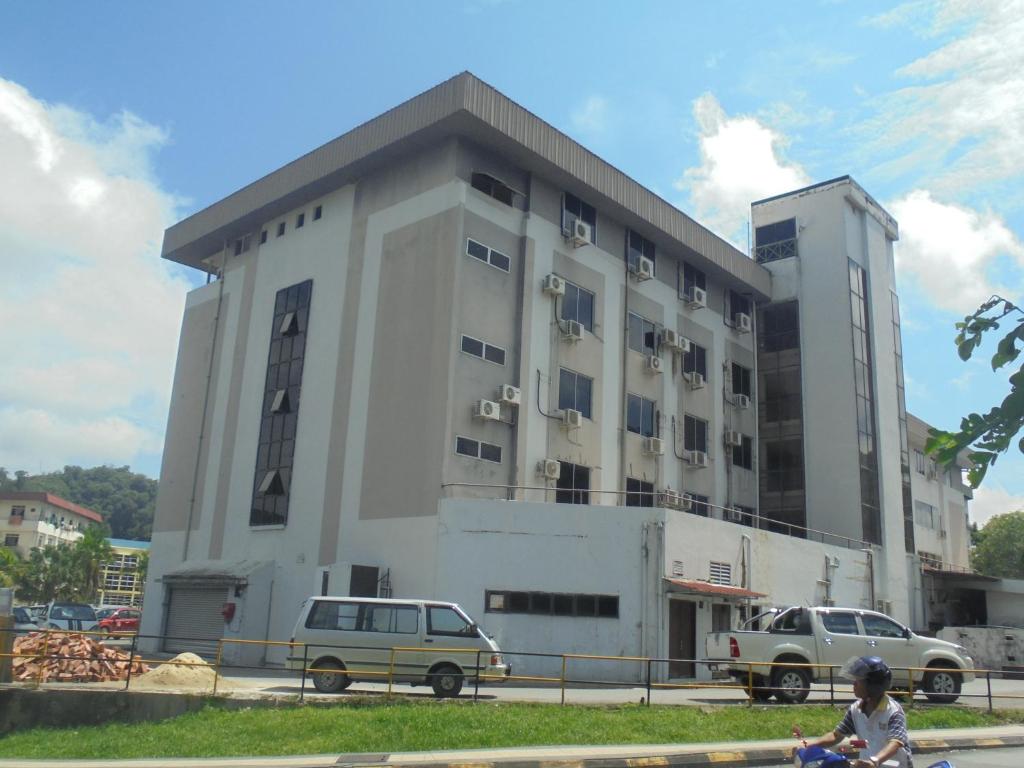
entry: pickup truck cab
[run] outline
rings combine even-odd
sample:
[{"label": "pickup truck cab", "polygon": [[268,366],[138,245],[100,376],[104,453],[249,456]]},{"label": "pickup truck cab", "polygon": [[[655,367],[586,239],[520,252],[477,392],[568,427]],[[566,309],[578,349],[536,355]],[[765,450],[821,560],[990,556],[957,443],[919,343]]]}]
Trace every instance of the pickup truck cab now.
[{"label": "pickup truck cab", "polygon": [[[828,682],[836,679],[836,669],[852,656],[874,655],[883,658],[893,671],[893,687],[921,689],[931,701],[950,704],[959,697],[962,683],[974,679],[973,662],[965,648],[948,642],[918,635],[886,615],[867,610],[831,607],[793,607],[778,613],[765,631],[735,631],[710,633],[706,640],[707,659],[720,660],[727,673],[739,681],[755,699],[766,700],[774,694],[783,703],[799,703],[806,700],[811,682]],[[771,662],[773,666],[749,666],[753,662]]]}]

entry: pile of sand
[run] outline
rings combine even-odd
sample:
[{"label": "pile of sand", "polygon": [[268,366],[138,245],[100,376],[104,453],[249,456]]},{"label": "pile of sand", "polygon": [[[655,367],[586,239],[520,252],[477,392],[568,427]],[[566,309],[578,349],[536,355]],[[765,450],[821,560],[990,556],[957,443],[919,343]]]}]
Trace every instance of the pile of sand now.
[{"label": "pile of sand", "polygon": [[[213,689],[216,674],[212,666],[197,655],[187,652],[178,655],[149,672],[132,678],[130,688],[174,689]],[[218,682],[218,688],[224,684],[223,677]]]}]

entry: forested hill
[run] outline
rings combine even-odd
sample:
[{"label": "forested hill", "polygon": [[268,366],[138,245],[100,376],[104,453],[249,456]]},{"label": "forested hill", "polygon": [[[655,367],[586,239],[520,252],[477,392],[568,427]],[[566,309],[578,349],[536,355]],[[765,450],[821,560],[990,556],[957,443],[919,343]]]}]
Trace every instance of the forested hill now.
[{"label": "forested hill", "polygon": [[111,530],[111,537],[138,540],[150,540],[158,484],[156,480],[131,471],[128,466],[118,467],[103,466],[90,468],[67,466],[61,471],[31,476],[23,471],[10,472],[0,466],[0,491],[48,492],[101,513]]}]

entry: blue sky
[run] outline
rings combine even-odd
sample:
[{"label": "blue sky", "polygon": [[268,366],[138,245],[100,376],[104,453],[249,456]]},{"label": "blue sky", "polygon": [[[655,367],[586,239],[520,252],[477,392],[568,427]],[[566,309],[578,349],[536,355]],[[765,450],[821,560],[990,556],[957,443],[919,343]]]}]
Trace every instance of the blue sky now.
[{"label": "blue sky", "polygon": [[[964,365],[955,354],[953,323],[994,291],[1024,301],[1024,0],[744,3],[464,0],[453,2],[0,3],[0,269],[0,322],[7,352],[0,363],[0,466],[37,472],[72,464],[120,463],[157,476],[184,293],[199,278],[157,258],[164,227],[466,68],[744,249],[749,201],[849,172],[896,216],[902,228],[897,250],[910,411],[934,424],[952,428],[966,411],[986,409],[1005,394],[1007,373],[992,374],[983,358]],[[977,519],[1024,506],[1024,460],[1019,453],[1000,458],[973,506]]]}]

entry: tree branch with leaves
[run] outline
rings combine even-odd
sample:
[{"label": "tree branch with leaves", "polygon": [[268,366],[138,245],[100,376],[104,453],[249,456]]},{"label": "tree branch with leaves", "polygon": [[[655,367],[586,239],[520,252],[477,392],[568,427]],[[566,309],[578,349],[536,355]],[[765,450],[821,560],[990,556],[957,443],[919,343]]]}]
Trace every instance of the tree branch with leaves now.
[{"label": "tree branch with leaves", "polygon": [[[1009,377],[1010,392],[999,405],[992,408],[985,414],[972,413],[962,419],[959,431],[953,433],[932,428],[925,450],[944,465],[953,464],[962,450],[967,449],[973,466],[968,470],[968,482],[974,489],[980,486],[990,466],[994,465],[999,455],[1010,449],[1012,441],[1024,426],[1024,364]],[[956,324],[958,333],[955,340],[960,358],[967,362],[981,345],[985,335],[999,330],[1001,325],[1010,322],[1015,324],[999,341],[991,362],[993,373],[1015,362],[1021,353],[1018,345],[1024,344],[1024,312],[1018,306],[999,296],[993,296],[973,313]],[[1017,442],[1017,448],[1024,454],[1024,437]]]}]

